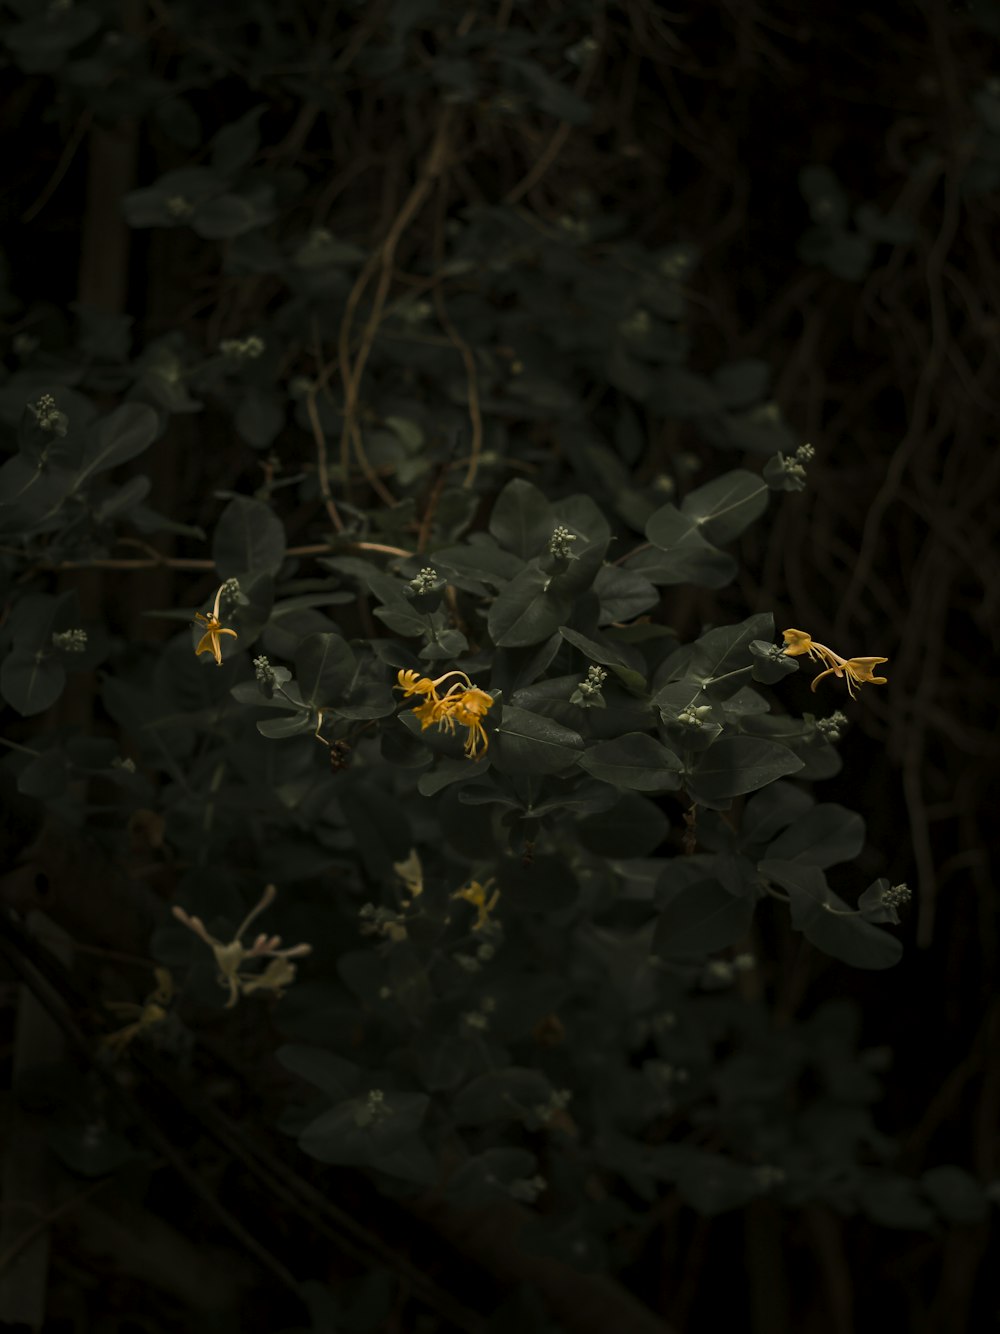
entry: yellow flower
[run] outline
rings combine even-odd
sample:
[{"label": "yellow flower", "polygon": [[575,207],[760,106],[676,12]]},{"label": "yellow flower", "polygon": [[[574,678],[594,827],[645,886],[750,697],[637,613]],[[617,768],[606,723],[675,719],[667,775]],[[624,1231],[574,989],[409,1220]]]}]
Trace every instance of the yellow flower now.
[{"label": "yellow flower", "polygon": [[494,701],[491,696],[477,687],[472,687],[457,696],[443,702],[450,705],[449,712],[452,719],[468,729],[469,733],[465,745],[466,755],[472,759],[478,759],[480,748],[484,754],[488,746],[488,740],[482,721]]},{"label": "yellow flower", "polygon": [[212,613],[208,617],[200,612],[195,614],[195,620],[200,622],[208,628],[196,647],[196,656],[205,653],[212,653],[218,666],[223,664],[220,638],[223,634],[237,638],[237,633],[233,630],[222,626],[219,619],[219,610],[222,591],[225,585],[221,585],[217,592]]},{"label": "yellow flower", "polygon": [[477,909],[477,919],[473,926],[473,930],[480,930],[489,923],[490,919],[489,915],[495,907],[501,894],[495,889],[490,897],[487,893],[494,882],[491,877],[484,885],[475,880],[453,893],[452,898],[459,898],[468,902]]},{"label": "yellow flower", "polygon": [[805,632],[795,629],[786,629],[783,634],[785,644],[784,651],[785,656],[797,656],[806,654],[812,658],[817,656],[811,637]]},{"label": "yellow flower", "polygon": [[[247,915],[229,943],[220,941],[209,933],[200,918],[189,914],[176,904],[172,908],[172,914],[212,949],[219,970],[218,981],[230,993],[225,1008],[233,1008],[241,995],[260,990],[272,990],[280,997],[282,991],[295,977],[295,966],[290,960],[309,954],[312,948],[308,943],[281,949],[281,938],[260,933],[250,947],[244,946],[241,938],[254,919],[270,905],[277,892],[274,884],[268,884],[258,904]],[[267,958],[271,960],[263,973],[251,974],[238,971],[246,959]]]},{"label": "yellow flower", "polygon": [[[475,686],[465,673],[455,670],[446,673],[435,680],[420,676],[413,670],[399,670],[397,688],[403,690],[406,697],[419,694],[425,697],[413,711],[423,730],[434,724],[454,734],[456,723],[466,727],[469,733],[465,745],[466,756],[476,760],[487,749],[488,739],[482,721],[494,701],[488,693]],[[460,681],[453,681],[442,697],[436,688],[451,677],[460,677]]]},{"label": "yellow flower", "polygon": [[783,653],[787,656],[807,655],[811,659],[826,663],[826,668],[811,681],[811,689],[815,691],[818,681],[831,674],[845,679],[850,696],[855,699],[855,686],[863,683],[886,684],[887,678],[873,676],[873,667],[888,661],[887,657],[859,657],[845,660],[830,648],[813,640],[807,633],[796,629],[788,629],[783,632],[785,645]]},{"label": "yellow flower", "polygon": [[856,697],[854,686],[864,683],[886,684],[888,678],[873,676],[873,667],[888,661],[888,657],[875,657],[860,657],[847,660],[839,659],[838,662],[817,675],[811,683],[811,688],[814,692],[818,683],[823,677],[832,673],[838,677],[845,677],[850,697]]}]

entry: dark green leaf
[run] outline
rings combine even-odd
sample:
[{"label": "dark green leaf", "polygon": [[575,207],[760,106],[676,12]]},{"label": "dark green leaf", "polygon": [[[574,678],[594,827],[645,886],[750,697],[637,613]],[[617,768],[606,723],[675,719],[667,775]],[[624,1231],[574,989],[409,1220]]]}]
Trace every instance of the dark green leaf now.
[{"label": "dark green leaf", "polygon": [[620,737],[590,746],[580,760],[580,765],[596,778],[619,788],[636,791],[663,792],[680,788],[681,761],[676,754],[645,733],[631,732]]},{"label": "dark green leaf", "polygon": [[0,673],[0,689],[8,703],[23,716],[32,716],[47,710],[61,696],[66,680],[64,668],[54,659],[54,654],[43,655],[43,651],[31,651],[15,649],[4,659]]},{"label": "dark green leaf", "polygon": [[488,1073],[475,1078],[459,1092],[452,1106],[452,1115],[457,1125],[481,1126],[522,1119],[532,1114],[535,1107],[547,1104],[553,1089],[541,1071],[520,1067],[511,1067],[505,1070]]},{"label": "dark green leaf", "polygon": [[579,733],[539,714],[511,705],[503,706],[499,730],[495,742],[494,764],[502,772],[520,773],[534,771],[538,773],[563,773],[576,765],[585,744]]},{"label": "dark green leaf", "polygon": [[670,826],[666,817],[653,801],[634,792],[627,792],[607,811],[591,814],[577,823],[578,837],[585,848],[601,856],[615,858],[642,857],[651,855],[666,837]]},{"label": "dark green leaf", "polygon": [[564,911],[575,903],[579,892],[578,881],[559,856],[540,855],[526,865],[518,858],[506,858],[497,867],[497,886],[501,895],[498,910],[502,918],[506,906],[525,913],[543,913]]},{"label": "dark green leaf", "polygon": [[[689,494],[682,503],[682,513],[694,521],[705,538],[712,543],[727,543],[733,540],[767,508],[769,493],[767,485],[756,475],[745,470],[734,470],[713,480]],[[653,520],[647,526],[647,533]]]},{"label": "dark green leaf", "polygon": [[835,958],[858,968],[883,969],[895,965],[902,956],[902,946],[896,938],[869,923],[858,913],[853,911],[828,887],[823,871],[817,867],[788,861],[764,860],[759,865],[760,872],[786,890],[789,896],[793,928],[801,931],[817,948]]},{"label": "dark green leaf", "polygon": [[694,800],[709,802],[720,801],[761,788],[778,778],[801,769],[804,763],[787,747],[774,742],[743,736],[722,736],[700,755],[688,773],[687,788]]},{"label": "dark green leaf", "polygon": [[489,532],[503,548],[524,560],[537,556],[551,535],[553,528],[552,507],[543,494],[529,482],[515,478],[505,486],[495,501],[489,522]]},{"label": "dark green leaf", "polygon": [[766,855],[769,859],[792,861],[823,868],[842,862],[850,861],[857,857],[864,845],[865,823],[861,816],[836,803],[821,803],[801,815],[768,847]]},{"label": "dark green leaf", "polygon": [[320,1048],[290,1044],[278,1048],[275,1054],[278,1060],[287,1070],[320,1089],[334,1102],[340,1102],[357,1093],[361,1085],[362,1071],[360,1067],[330,1052]]},{"label": "dark green leaf", "polygon": [[142,453],[153,443],[158,431],[158,417],[153,409],[143,404],[127,403],[118,407],[89,431],[80,468],[75,483],[75,489],[79,488],[89,476],[111,468]]},{"label": "dark green leaf", "polygon": [[572,601],[569,595],[558,591],[554,586],[554,578],[532,564],[519,573],[502,591],[490,607],[488,622],[489,633],[497,647],[525,647],[539,643],[555,632],[571,611]]},{"label": "dark green leaf", "polygon": [[671,898],[661,913],[654,939],[654,950],[663,957],[702,955],[716,952],[744,939],[749,930],[754,911],[754,900],[751,896],[735,897],[713,879],[704,879],[682,890]]},{"label": "dark green leaf", "polygon": [[990,1201],[982,1183],[962,1168],[954,1165],[941,1165],[930,1169],[921,1176],[920,1185],[924,1193],[947,1222],[959,1225],[971,1225],[983,1222],[990,1213]]},{"label": "dark green leaf", "polygon": [[230,501],[220,517],[214,533],[212,552],[218,574],[223,580],[245,574],[264,571],[276,573],[283,561],[286,547],[284,527],[268,505],[259,500],[240,496]]},{"label": "dark green leaf", "polygon": [[301,643],[295,658],[295,673],[303,701],[312,707],[325,708],[340,703],[354,680],[356,669],[355,655],[345,640],[336,631],[311,635]]}]

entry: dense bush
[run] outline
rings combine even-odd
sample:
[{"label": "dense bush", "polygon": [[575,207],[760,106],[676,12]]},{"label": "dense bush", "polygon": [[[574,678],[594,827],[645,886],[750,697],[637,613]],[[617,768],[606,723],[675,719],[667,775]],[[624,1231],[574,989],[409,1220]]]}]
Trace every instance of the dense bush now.
[{"label": "dense bush", "polygon": [[[609,108],[608,80],[636,77],[644,38],[666,58],[675,36],[666,15],[572,2],[543,15],[511,3],[490,14],[438,5],[94,4],[8,4],[1,35],[25,105],[51,104],[67,146],[25,216],[28,229],[88,151],[81,266],[32,284],[10,253],[0,493],[5,780],[22,869],[5,880],[5,959],[60,1020],[70,1048],[43,1051],[20,1090],[49,1126],[49,1147],[68,1172],[110,1181],[182,1230],[188,1205],[166,1197],[165,1174],[201,1199],[196,1235],[263,1255],[273,1281],[258,1326],[242,1276],[217,1302],[245,1329],[350,1329],[661,1328],[681,1299],[649,1279],[649,1251],[686,1216],[742,1215],[752,1229],[795,1218],[824,1237],[838,1216],[931,1233],[987,1218],[988,1184],[946,1159],[912,1170],[875,1116],[887,1051],[865,1046],[856,1005],[806,990],[814,950],[833,958],[834,978],[896,964],[906,883],[893,883],[893,850],[867,847],[863,812],[824,798],[847,726],[896,685],[887,638],[843,624],[829,649],[790,577],[774,604],[754,588],[788,510],[800,514],[829,459],[784,418],[776,395],[777,352],[734,353],[702,326],[713,301],[696,180],[654,218],[626,172],[650,151]],[[903,255],[919,234],[909,198],[852,204],[830,165],[802,160],[799,264],[842,285],[865,281],[882,246]],[[972,198],[995,188],[995,88],[986,83],[969,102],[980,122],[963,186]],[[767,40],[768,17],[753,8],[731,34],[740,52]],[[422,1250],[428,1231],[492,1287]],[[590,154],[558,164],[573,135],[589,136]],[[900,984],[887,972],[874,993],[888,1009]],[[45,947],[56,925],[68,935],[60,964]],[[871,769],[876,741],[849,762]]]}]

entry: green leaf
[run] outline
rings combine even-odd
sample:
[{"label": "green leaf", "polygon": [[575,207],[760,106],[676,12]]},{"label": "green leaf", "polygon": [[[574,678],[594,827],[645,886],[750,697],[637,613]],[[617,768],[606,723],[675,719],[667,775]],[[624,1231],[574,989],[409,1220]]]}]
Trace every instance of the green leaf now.
[{"label": "green leaf", "polygon": [[598,855],[611,858],[649,857],[665,839],[670,827],[668,819],[653,801],[635,792],[625,792],[609,810],[592,814],[577,822],[578,839],[586,849]]},{"label": "green leaf", "polygon": [[797,818],[767,849],[766,856],[770,859],[796,862],[823,868],[855,859],[863,848],[866,824],[860,815],[836,803],[821,803]]},{"label": "green leaf", "polygon": [[214,533],[212,552],[217,572],[222,580],[250,573],[265,572],[276,573],[283,562],[286,548],[284,527],[268,505],[257,499],[246,497],[235,497],[226,507],[219,519]]},{"label": "green leaf", "polygon": [[211,166],[222,176],[229,177],[250,163],[257,154],[260,142],[259,122],[267,107],[262,104],[248,112],[238,120],[222,128],[214,137],[211,147]]},{"label": "green leaf", "polygon": [[190,224],[196,234],[206,239],[230,239],[244,234],[270,221],[274,210],[260,207],[257,202],[245,196],[232,193],[223,193],[196,205]]},{"label": "green leaf", "polygon": [[866,1174],[858,1183],[858,1202],[866,1214],[877,1223],[885,1227],[929,1231],[935,1222],[933,1212],[920,1197],[917,1183],[909,1178],[885,1175],[877,1176]]},{"label": "green leaf", "polygon": [[596,574],[593,589],[600,601],[599,625],[603,626],[631,620],[659,604],[660,596],[654,583],[635,571],[618,566],[605,564]]},{"label": "green leaf", "polygon": [[69,780],[69,769],[66,756],[60,746],[55,746],[32,758],[19,774],[17,781],[17,790],[24,795],[42,799],[47,799],[60,795],[67,787]]},{"label": "green leaf", "polygon": [[770,363],[757,359],[743,359],[720,366],[713,374],[712,378],[727,410],[747,407],[763,399],[766,395],[771,375]]},{"label": "green leaf", "polygon": [[15,649],[4,659],[0,673],[0,690],[7,701],[21,716],[31,716],[44,712],[60,697],[66,682],[66,673],[53,654],[43,656],[43,652]]},{"label": "green leaf", "polygon": [[538,554],[551,535],[554,526],[551,505],[542,493],[530,483],[522,479],[513,479],[502,490],[494,503],[489,522],[489,532],[503,548],[525,560]]},{"label": "green leaf", "polygon": [[620,737],[590,746],[580,760],[580,765],[594,777],[619,788],[636,791],[663,792],[680,788],[681,761],[676,754],[645,733],[631,732]]},{"label": "green leaf", "polygon": [[311,635],[302,642],[295,657],[295,676],[304,702],[312,707],[323,708],[338,704],[353,682],[357,666],[355,656],[347,642],[336,631]]},{"label": "green leaf", "polygon": [[742,669],[752,667],[753,658],[749,646],[752,641],[763,638],[773,639],[773,616],[769,613],[756,613],[740,624],[717,627],[702,635],[694,644],[688,671],[690,675],[703,681],[707,691],[713,699],[727,699],[746,684],[751,673],[748,669],[743,675],[732,675]]},{"label": "green leaf", "polygon": [[754,845],[765,845],[802,813],[809,810],[814,803],[812,797],[802,789],[784,781],[779,781],[772,784],[749,799],[744,808],[740,830],[740,848],[745,849]]},{"label": "green leaf", "polygon": [[741,941],[748,933],[753,916],[755,903],[752,897],[735,897],[724,889],[715,879],[707,878],[685,888],[671,898],[660,915],[654,938],[654,950],[663,957],[671,957],[710,954]]},{"label": "green leaf", "polygon": [[759,872],[786,890],[789,895],[792,925],[823,952],[855,967],[875,970],[894,966],[902,956],[902,945],[897,939],[866,921],[831,890],[821,869],[789,861],[763,860],[758,865]]},{"label": "green leaf", "polygon": [[357,1093],[361,1085],[362,1072],[360,1067],[328,1051],[319,1048],[294,1044],[278,1047],[275,1055],[284,1068],[321,1090],[334,1102],[339,1102]]},{"label": "green leaf", "polygon": [[541,855],[525,866],[520,858],[506,857],[497,867],[497,886],[501,895],[498,911],[503,914],[505,904],[525,913],[538,913],[559,912],[573,906],[579,894],[578,881],[561,857],[553,855]]},{"label": "green leaf", "polygon": [[930,1169],[923,1174],[920,1180],[920,1187],[946,1221],[958,1225],[971,1225],[983,1222],[990,1213],[990,1201],[982,1183],[962,1168],[954,1165],[942,1165]]},{"label": "green leaf", "polygon": [[695,521],[703,535],[712,543],[726,543],[732,541],[768,507],[769,488],[758,476],[745,470],[734,470],[719,477],[690,493],[682,503],[682,513]]},{"label": "green leaf", "polygon": [[74,483],[74,490],[79,489],[87,478],[94,474],[114,467],[135,457],[146,450],[156,438],[159,424],[156,412],[145,404],[127,403],[117,408],[94,426],[88,434],[79,471]]},{"label": "green leaf", "polygon": [[752,666],[752,676],[754,680],[763,684],[773,684],[799,669],[796,659],[784,655],[775,656],[773,651],[776,646],[768,640],[751,640],[749,651],[754,660]]},{"label": "green leaf", "polygon": [[709,588],[720,587],[731,579],[736,569],[736,561],[715,547],[703,537],[694,518],[682,513],[675,505],[668,503],[655,510],[646,523],[645,536],[659,552],[639,551],[625,562],[626,569],[645,576],[656,584],[697,583]]},{"label": "green leaf", "polygon": [[556,631],[561,623],[567,619],[572,608],[572,600],[569,594],[558,591],[554,586],[554,579],[532,564],[515,577],[494,601],[489,610],[488,627],[491,638],[498,647],[524,647],[540,643]]},{"label": "green leaf", "polygon": [[[299,1146],[312,1157],[327,1164],[351,1166],[368,1166],[409,1179],[426,1180],[423,1160],[415,1173],[405,1169],[406,1157],[401,1152],[411,1147],[417,1136],[430,1100],[426,1093],[384,1093],[384,1111],[372,1119],[367,1110],[367,1096],[361,1096],[339,1103],[307,1126],[299,1136]],[[430,1177],[434,1176],[433,1161],[428,1158]]]},{"label": "green leaf", "polygon": [[472,582],[474,586],[470,591],[475,591],[481,582],[501,589],[523,569],[522,561],[512,553],[502,550],[491,539],[487,541],[443,548],[433,553],[433,565],[445,574],[456,586],[465,588]]},{"label": "green leaf", "polygon": [[547,1078],[538,1070],[522,1067],[511,1067],[505,1070],[491,1072],[475,1078],[459,1092],[452,1105],[452,1116],[457,1125],[484,1126],[512,1120],[520,1120],[531,1114],[536,1106],[545,1105],[551,1096],[552,1088]]},{"label": "green leaf", "polygon": [[463,1208],[474,1209],[482,1208],[498,1201],[511,1201],[510,1186],[514,1181],[528,1179],[534,1175],[537,1167],[537,1158],[525,1149],[499,1147],[490,1149],[463,1162],[448,1180],[445,1190],[445,1196]]},{"label": "green leaf", "polygon": [[275,393],[252,387],[241,390],[240,399],[233,420],[235,429],[242,439],[256,449],[268,448],[273,442],[285,425],[285,404]]},{"label": "green leaf", "polygon": [[287,715],[281,718],[259,720],[256,725],[257,730],[261,735],[273,739],[282,739],[301,734],[314,728],[314,720],[306,710],[299,713]]},{"label": "green leaf", "polygon": [[539,714],[511,705],[503,706],[499,729],[491,750],[494,766],[502,772],[517,773],[529,772],[546,773],[563,773],[577,764],[584,745],[583,738],[579,733]]},{"label": "green leaf", "polygon": [[722,736],[700,755],[687,774],[687,789],[694,800],[708,802],[720,801],[761,788],[778,778],[801,769],[804,763],[790,749],[778,743],[742,736]]}]

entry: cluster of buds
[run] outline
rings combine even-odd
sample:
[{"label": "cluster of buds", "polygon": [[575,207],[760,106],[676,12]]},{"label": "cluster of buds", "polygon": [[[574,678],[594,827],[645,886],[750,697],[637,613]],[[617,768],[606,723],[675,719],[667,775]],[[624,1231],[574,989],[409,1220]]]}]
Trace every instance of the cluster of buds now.
[{"label": "cluster of buds", "polygon": [[381,906],[377,906],[369,902],[364,904],[359,911],[360,930],[363,935],[378,935],[386,938],[394,944],[399,943],[406,939],[408,934],[402,914]]},{"label": "cluster of buds", "polygon": [[495,1011],[496,1005],[495,999],[490,996],[483,996],[480,1001],[478,1009],[466,1012],[462,1016],[462,1020],[467,1028],[477,1032],[485,1032],[489,1027],[489,1016]]},{"label": "cluster of buds", "polygon": [[706,965],[704,975],[705,985],[718,986],[730,985],[738,974],[750,971],[754,968],[756,962],[754,956],[749,953],[742,953],[737,955],[731,960],[711,960]]},{"label": "cluster of buds", "polygon": [[908,905],[912,898],[912,893],[907,884],[901,883],[890,887],[883,891],[881,898],[882,903],[887,907],[893,909]]},{"label": "cluster of buds", "polygon": [[87,632],[79,627],[59,632],[52,633],[52,645],[58,650],[70,653],[84,653],[87,646]]},{"label": "cluster of buds", "polygon": [[224,356],[240,361],[257,359],[263,354],[266,346],[263,339],[256,335],[251,335],[244,339],[225,339],[220,342],[219,349]]},{"label": "cluster of buds", "polygon": [[847,716],[840,711],[836,711],[828,717],[816,720],[815,725],[816,730],[823,740],[830,742],[835,742],[841,740],[842,730],[848,723]]},{"label": "cluster of buds", "polygon": [[688,705],[676,715],[678,722],[694,729],[700,729],[704,727],[706,718],[712,714],[713,710],[711,706],[707,705],[698,706]]},{"label": "cluster of buds", "polygon": [[433,567],[423,567],[417,575],[408,582],[408,588],[416,595],[423,594],[431,591],[438,584],[438,575]]},{"label": "cluster of buds", "polygon": [[787,457],[779,452],[767,461],[763,470],[763,478],[772,488],[788,491],[800,491],[804,489],[806,480],[806,466],[815,456],[815,449],[810,443],[804,443],[798,447],[794,454]]},{"label": "cluster of buds", "polygon": [[600,666],[592,665],[588,670],[587,677],[578,683],[570,699],[571,703],[584,707],[604,707],[605,703],[602,693],[603,684],[608,674]]},{"label": "cluster of buds", "polygon": [[56,402],[51,394],[46,393],[41,395],[36,403],[28,403],[27,408],[33,415],[38,426],[42,430],[63,438],[67,433],[69,424],[68,416],[57,408]]},{"label": "cluster of buds", "polygon": [[548,554],[555,558],[568,559],[572,553],[572,545],[577,539],[576,535],[571,532],[566,526],[559,524],[554,529],[550,537],[548,545]]},{"label": "cluster of buds", "polygon": [[[256,917],[272,903],[276,895],[276,887],[270,883],[265,889],[259,902],[247,915],[230,941],[222,942],[210,934],[199,917],[189,914],[177,905],[172,908],[173,915],[211,948],[217,964],[219,984],[230,992],[225,1008],[233,1008],[241,996],[269,990],[279,996],[296,977],[296,966],[291,960],[310,954],[312,947],[307,943],[281,949],[281,937],[260,933],[249,947],[243,944],[242,937]],[[245,973],[240,971],[246,962],[255,959],[270,960],[262,973]]]},{"label": "cluster of buds", "polygon": [[[412,669],[398,671],[396,690],[401,689],[406,699],[418,694],[423,700],[413,711],[421,724],[421,731],[434,724],[454,734],[456,723],[466,728],[468,733],[465,745],[467,758],[478,759],[486,750],[489,743],[482,720],[494,702],[489,694],[475,686],[464,672],[453,670],[434,680],[420,676]],[[438,687],[452,676],[461,678],[449,686],[443,695],[438,694]]]},{"label": "cluster of buds", "polygon": [[783,633],[785,655],[791,657],[805,655],[813,660],[827,664],[825,669],[812,680],[811,688],[814,692],[820,680],[831,674],[839,678],[845,678],[849,694],[855,698],[855,686],[865,683],[886,684],[888,678],[873,676],[873,668],[889,660],[885,657],[860,657],[845,659],[826,646],[812,640],[808,633],[795,629],[786,629]]},{"label": "cluster of buds", "polygon": [[393,1110],[386,1102],[384,1092],[380,1089],[375,1088],[370,1090],[364,1103],[357,1104],[354,1116],[356,1125],[360,1128],[375,1126],[390,1118],[393,1114]]},{"label": "cluster of buds", "polygon": [[193,204],[183,195],[173,195],[164,200],[164,206],[168,214],[176,220],[181,220],[190,216],[194,210]]}]

